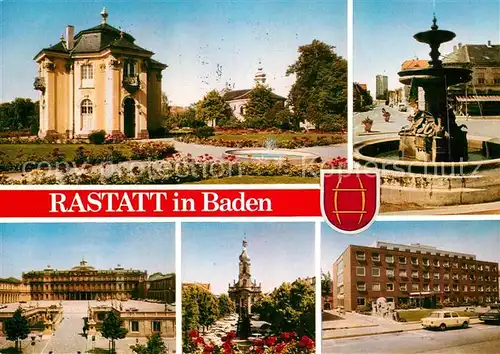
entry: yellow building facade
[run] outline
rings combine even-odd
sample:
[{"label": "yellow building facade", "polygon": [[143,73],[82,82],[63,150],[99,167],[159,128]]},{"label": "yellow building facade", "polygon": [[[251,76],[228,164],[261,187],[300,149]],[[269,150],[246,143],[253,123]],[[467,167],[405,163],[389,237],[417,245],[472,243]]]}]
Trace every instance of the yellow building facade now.
[{"label": "yellow building facade", "polygon": [[30,290],[30,286],[24,283],[17,279],[13,278],[8,278],[6,279],[0,279],[0,304],[23,302],[30,301],[31,299]]},{"label": "yellow building facade", "polygon": [[148,138],[148,132],[159,128],[161,115],[161,91],[162,71],[168,66],[152,59],[154,53],[135,44],[135,39],[131,35],[107,24],[108,13],[105,8],[101,13],[101,24],[74,35],[74,26],[67,26],[65,34],[56,45],[42,49],[34,58],[38,65],[38,74],[35,79],[34,88],[40,91],[40,120],[39,137],[52,136],[70,138],[85,138],[95,131],[103,130],[109,134],[123,133],[127,138]]}]

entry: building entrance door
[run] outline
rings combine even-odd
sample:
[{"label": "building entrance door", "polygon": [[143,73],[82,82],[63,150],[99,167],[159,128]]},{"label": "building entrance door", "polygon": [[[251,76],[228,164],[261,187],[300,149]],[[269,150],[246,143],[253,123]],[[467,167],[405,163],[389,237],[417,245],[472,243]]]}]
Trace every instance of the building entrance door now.
[{"label": "building entrance door", "polygon": [[124,133],[127,138],[134,138],[135,136],[135,103],[134,99],[130,98],[126,98],[124,101]]}]

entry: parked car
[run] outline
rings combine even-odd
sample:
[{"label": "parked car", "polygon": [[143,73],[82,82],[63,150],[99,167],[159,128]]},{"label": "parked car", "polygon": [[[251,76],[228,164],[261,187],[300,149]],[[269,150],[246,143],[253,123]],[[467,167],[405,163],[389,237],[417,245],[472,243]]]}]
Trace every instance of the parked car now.
[{"label": "parked car", "polygon": [[436,311],[432,312],[430,316],[421,319],[421,323],[424,328],[432,329],[433,328],[438,328],[441,330],[446,330],[447,328],[458,327],[467,328],[470,322],[470,318],[463,316],[459,316],[457,312],[449,311]]},{"label": "parked car", "polygon": [[493,323],[500,324],[500,308],[493,308],[482,314],[479,317],[480,320],[485,322],[486,323]]},{"label": "parked car", "polygon": [[407,112],[407,108],[406,104],[400,103],[398,107],[398,110],[401,112]]}]

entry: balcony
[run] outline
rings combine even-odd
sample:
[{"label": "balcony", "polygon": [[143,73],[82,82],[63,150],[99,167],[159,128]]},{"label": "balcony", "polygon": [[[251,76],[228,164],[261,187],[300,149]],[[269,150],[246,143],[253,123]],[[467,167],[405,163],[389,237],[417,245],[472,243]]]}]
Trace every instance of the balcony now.
[{"label": "balcony", "polygon": [[394,258],[388,258],[390,257],[386,258],[386,263],[388,264],[392,264],[390,265],[394,264]]},{"label": "balcony", "polygon": [[128,76],[123,79],[122,84],[125,89],[130,93],[134,93],[135,92],[139,89],[140,85],[139,75],[135,75],[133,76]]},{"label": "balcony", "polygon": [[45,78],[43,77],[37,76],[39,77],[35,77],[34,84],[34,88],[35,90],[39,90],[43,92],[45,91],[46,87],[45,82]]},{"label": "balcony", "polygon": [[445,263],[442,265],[446,268],[450,268],[450,264],[449,263]]},{"label": "balcony", "polygon": [[356,288],[358,291],[366,291],[366,285],[364,284],[362,285],[358,284]]},{"label": "balcony", "polygon": [[399,276],[401,278],[406,278],[404,279],[408,278],[408,277],[407,273],[400,273]]},{"label": "balcony", "polygon": [[387,277],[390,278],[394,278],[395,277],[394,273],[386,273]]}]

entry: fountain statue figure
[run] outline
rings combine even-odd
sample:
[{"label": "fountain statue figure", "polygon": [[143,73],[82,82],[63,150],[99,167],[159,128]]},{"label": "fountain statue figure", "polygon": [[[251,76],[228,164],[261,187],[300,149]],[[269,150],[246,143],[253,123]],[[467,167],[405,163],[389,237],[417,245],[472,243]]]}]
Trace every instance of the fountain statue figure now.
[{"label": "fountain statue figure", "polygon": [[416,160],[428,162],[455,162],[468,160],[467,127],[463,125],[457,126],[455,116],[447,98],[447,88],[453,85],[470,82],[472,71],[461,67],[444,67],[440,59],[439,46],[443,43],[450,41],[456,36],[454,32],[438,29],[436,17],[434,15],[432,29],[415,34],[414,38],[418,41],[427,44],[431,47],[429,67],[403,70],[398,73],[401,83],[415,87],[422,87],[425,93],[426,111],[418,111],[412,118],[411,124],[403,128],[399,133],[400,138],[399,151],[400,158],[408,160]]},{"label": "fountain statue figure", "polygon": [[275,150],[277,147],[277,140],[273,137],[271,136],[267,138],[264,143],[264,147],[268,150]]}]

